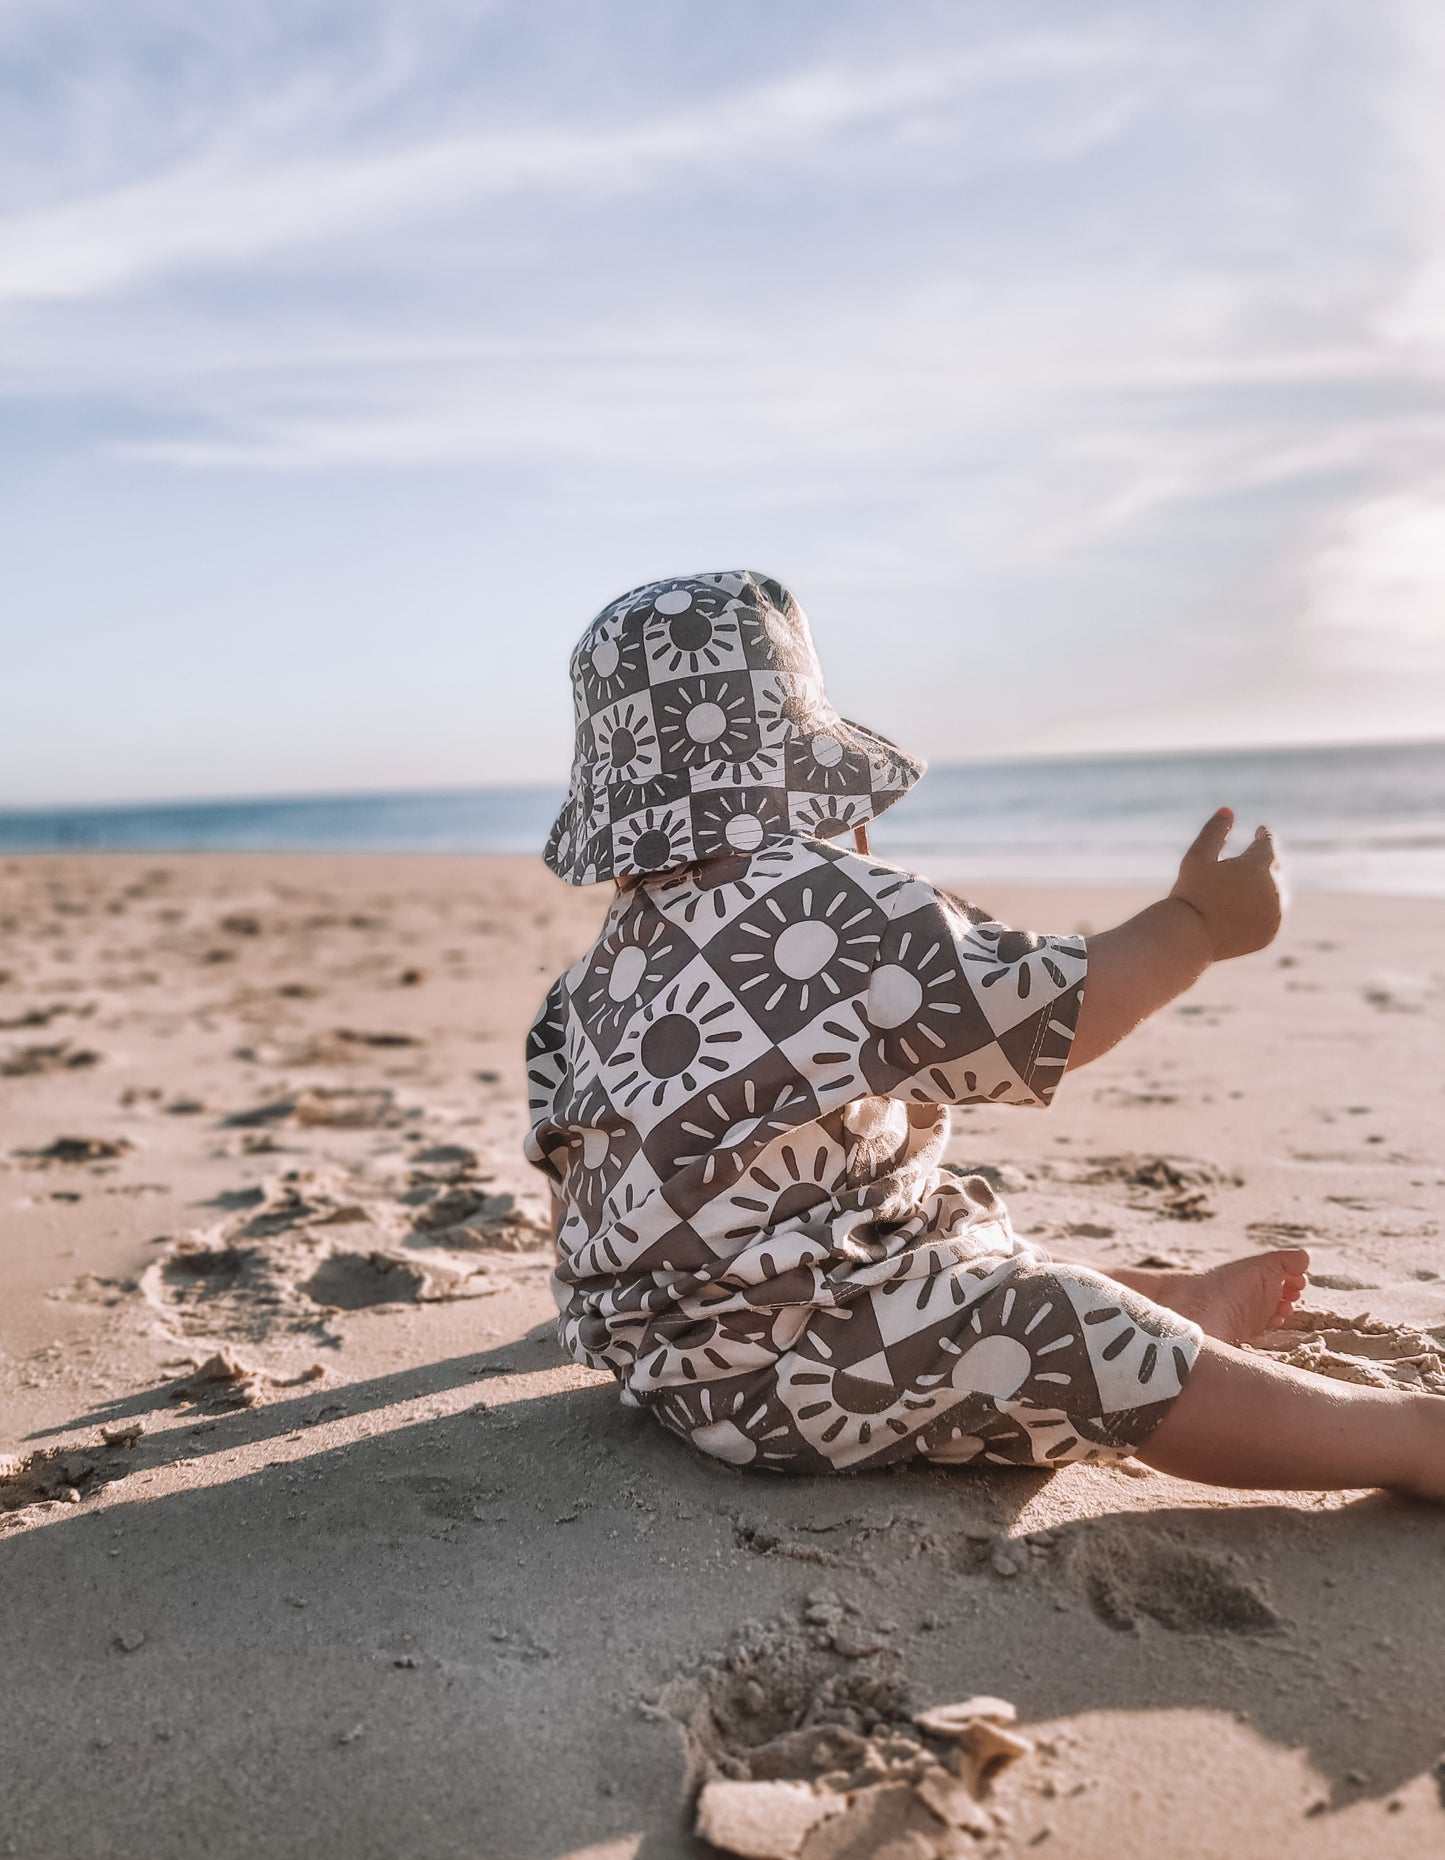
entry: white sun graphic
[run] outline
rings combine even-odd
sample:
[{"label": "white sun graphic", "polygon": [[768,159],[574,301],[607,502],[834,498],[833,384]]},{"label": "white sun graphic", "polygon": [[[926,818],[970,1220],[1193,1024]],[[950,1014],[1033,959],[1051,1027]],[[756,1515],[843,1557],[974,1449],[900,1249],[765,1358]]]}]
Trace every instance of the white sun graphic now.
[{"label": "white sun graphic", "polygon": [[709,764],[742,762],[756,753],[759,746],[750,684],[744,676],[687,679],[655,690],[658,732],[668,768],[694,768]]},{"label": "white sun graphic", "polygon": [[736,943],[723,961],[731,986],[749,1009],[770,1017],[784,1013],[797,1026],[865,985],[879,943],[878,912],[869,899],[849,889],[804,884],[785,901],[769,894],[761,908],[739,924]]},{"label": "white sun graphic", "polygon": [[588,711],[614,701],[630,690],[635,691],[645,680],[643,644],[635,629],[628,629],[620,615],[597,622],[579,645],[573,658],[573,674],[581,705]]},{"label": "white sun graphic", "polygon": [[[727,1387],[703,1385],[682,1393],[665,1395],[654,1409],[660,1421],[711,1457],[735,1466],[783,1467],[796,1457],[790,1442],[791,1429],[765,1385],[751,1387],[745,1382],[742,1387],[730,1383]],[[771,1352],[764,1352],[764,1361],[771,1360]]]},{"label": "white sun graphic", "polygon": [[599,1045],[615,1038],[641,1003],[659,990],[684,963],[688,951],[672,926],[655,911],[635,908],[627,912],[595,948],[573,999],[593,1041]]}]

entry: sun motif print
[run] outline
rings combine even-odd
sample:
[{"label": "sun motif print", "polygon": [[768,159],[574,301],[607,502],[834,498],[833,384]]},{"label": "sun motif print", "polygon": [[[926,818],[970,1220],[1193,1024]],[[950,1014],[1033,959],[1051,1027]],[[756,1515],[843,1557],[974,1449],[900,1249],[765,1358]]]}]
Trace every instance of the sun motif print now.
[{"label": "sun motif print", "polygon": [[574,658],[574,691],[579,704],[590,715],[646,688],[648,684],[648,667],[644,641],[636,631],[624,629],[620,617],[609,619],[605,617],[595,630],[586,653]]},{"label": "sun motif print", "polygon": [[623,882],[596,944],[549,992],[528,1039],[529,1158],[550,1177],[560,1208],[554,1281],[563,1344],[577,1361],[616,1376],[623,1398],[718,1460],[770,1470],[838,1471],[909,1456],[1046,1466],[1131,1452],[1166,1413],[1195,1360],[1200,1333],[1171,1313],[1018,1237],[987,1179],[944,1166],[952,1104],[1048,1106],[1067,1065],[1087,969],[1083,939],[1018,932],[918,877],[830,843],[883,813],[920,779],[923,763],[830,705],[806,614],[784,584],[752,570],[672,577],[631,590],[597,614],[570,657],[576,747],[569,788],[543,857],[569,883]]},{"label": "sun motif print", "polygon": [[681,587],[658,594],[642,633],[647,659],[657,675],[674,678],[726,670],[745,670],[748,664],[743,642],[741,620],[735,604],[721,588],[705,591]]},{"label": "sun motif print", "polygon": [[711,791],[699,790],[693,796],[692,817],[697,848],[701,858],[710,859],[732,854],[745,856],[756,852],[766,841],[779,839],[788,829],[786,798],[780,793],[730,786]]},{"label": "sun motif print", "polygon": [[1018,933],[912,874],[816,840],[772,833],[751,855],[734,849],[638,883],[617,897],[595,946],[554,987],[532,1032],[530,1158],[550,1174],[564,1206],[555,1279],[564,1344],[581,1361],[615,1374],[627,1399],[717,1457],[767,1470],[839,1470],[911,1456],[1047,1465],[1127,1453],[1161,1419],[1187,1375],[1199,1342],[1194,1326],[1018,1237],[989,1183],[942,1167],[952,1103],[1047,1106],[1066,1066],[1087,968],[1082,938]]},{"label": "sun motif print", "polygon": [[697,1097],[702,1086],[726,1076],[740,1065],[758,1057],[767,1044],[764,1036],[704,963],[695,960],[678,978],[647,998],[630,1019],[603,1072],[610,1098],[643,1128],[649,1128],[663,1108]]},{"label": "sun motif print", "polygon": [[865,804],[855,797],[803,794],[796,797],[789,816],[794,831],[803,836],[825,840],[841,836],[851,828],[866,821],[868,816]]},{"label": "sun motif print", "polygon": [[598,757],[612,778],[639,782],[662,772],[658,735],[650,696],[646,693],[626,698],[596,714],[591,723]]},{"label": "sun motif print", "polygon": [[783,1037],[814,1021],[821,1011],[864,991],[874,967],[886,916],[868,894],[827,863],[778,883],[706,945],[707,958],[759,1026],[773,1038]]},{"label": "sun motif print", "polygon": [[685,967],[695,954],[691,941],[643,897],[635,909],[610,914],[607,926],[578,971],[571,992],[580,1022],[594,1051],[603,1059],[610,1057],[632,1015]]},{"label": "sun motif print", "polygon": [[674,807],[647,807],[618,821],[612,829],[613,843],[638,871],[657,871],[670,869],[688,843],[689,826],[687,816],[682,809]]},{"label": "sun motif print", "polygon": [[[655,833],[666,833],[678,864],[733,851],[746,855],[790,834],[837,831],[847,822],[875,817],[913,785],[923,766],[875,732],[839,717],[828,702],[806,618],[789,592],[773,579],[746,572],[680,577],[635,590],[602,610],[571,656],[577,754],[569,799],[549,839],[546,858],[570,882],[590,883],[631,872],[666,870]],[[638,844],[655,862],[639,863]]]},{"label": "sun motif print", "polygon": [[747,674],[684,679],[659,691],[655,698],[659,736],[670,767],[701,770],[711,764],[725,772],[735,787],[758,779],[761,772],[759,730]]}]

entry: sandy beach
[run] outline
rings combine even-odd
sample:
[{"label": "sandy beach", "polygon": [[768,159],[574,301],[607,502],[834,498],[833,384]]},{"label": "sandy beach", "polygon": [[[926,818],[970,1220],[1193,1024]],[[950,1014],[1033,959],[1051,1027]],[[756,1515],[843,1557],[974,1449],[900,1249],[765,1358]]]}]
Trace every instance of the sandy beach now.
[{"label": "sandy beach", "polygon": [[[611,1382],[563,1361],[554,1342],[542,1184],[523,1161],[523,1035],[548,980],[586,947],[607,900],[563,887],[531,859],[112,855],[0,860],[0,1853],[35,1859],[662,1860],[710,1852],[691,1831],[702,1783],[798,1777],[796,1731],[827,1732],[855,1784],[798,1848],[805,1860],[981,1855],[1379,1857],[1445,1852],[1445,1512],[1373,1494],[1232,1494],[1180,1483],[1135,1464],[1040,1474],[906,1469],[822,1482],[767,1480],[704,1461],[617,1403]],[[1441,1041],[1445,1034],[1445,903],[1304,895],[1270,951],[1219,969],[1118,1051],[1067,1079],[1051,1113],[975,1109],[957,1115],[952,1161],[993,1168],[1020,1230],[1105,1267],[1160,1259],[1194,1266],[1287,1240],[1311,1247],[1315,1273],[1298,1326],[1267,1345],[1323,1375],[1445,1390]],[[1029,1747],[976,1797],[972,1826],[925,1815],[911,1786],[934,1759],[912,1715],[981,1693],[1011,1702]],[[998,917],[1037,930],[1100,929],[1146,901],[1143,893],[977,888]]]}]

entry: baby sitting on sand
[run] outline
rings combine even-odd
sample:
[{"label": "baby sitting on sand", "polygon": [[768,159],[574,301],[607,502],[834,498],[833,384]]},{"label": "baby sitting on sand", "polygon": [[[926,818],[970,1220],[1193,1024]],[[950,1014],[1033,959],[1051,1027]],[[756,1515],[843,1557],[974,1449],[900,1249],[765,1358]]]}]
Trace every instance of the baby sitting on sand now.
[{"label": "baby sitting on sand", "polygon": [[601,611],[572,654],[577,739],[571,785],[544,857],[571,884],[617,884],[600,939],[551,989],[529,1035],[530,1157],[554,1188],[561,1339],[576,1361],[614,1374],[623,1397],[707,1454],[740,1467],[797,1473],[845,1471],[907,1459],[1047,1466],[1134,1456],[1177,1476],[1227,1485],[1314,1489],[1392,1484],[1438,1497],[1445,1489],[1445,1402],[1324,1381],[1230,1346],[1275,1324],[1305,1288],[1305,1252],[1268,1251],[1199,1273],[1120,1270],[1111,1278],[1018,1236],[988,1182],[943,1167],[952,1104],[1049,1105],[1063,1073],[1098,1056],[1195,982],[1212,962],[1264,948],[1281,922],[1273,843],[1264,827],[1239,857],[1221,857],[1232,817],[1221,808],[1187,851],[1170,895],[1114,929],[1087,937],[1026,934],[868,854],[863,826],[915,785],[924,765],[829,706],[806,617],[786,587],[751,571],[675,577],[632,591]]}]

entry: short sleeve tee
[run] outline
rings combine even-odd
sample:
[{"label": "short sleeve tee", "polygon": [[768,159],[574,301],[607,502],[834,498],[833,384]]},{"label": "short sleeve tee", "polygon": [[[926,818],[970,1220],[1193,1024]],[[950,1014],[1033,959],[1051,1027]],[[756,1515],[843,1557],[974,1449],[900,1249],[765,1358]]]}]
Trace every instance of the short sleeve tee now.
[{"label": "short sleeve tee", "polygon": [[919,877],[820,841],[789,836],[746,858],[712,860],[620,894],[594,947],[552,987],[528,1037],[529,1159],[550,1176],[563,1206],[555,1282],[565,1344],[579,1360],[612,1370],[637,1397],[649,1394],[644,1364],[653,1327],[705,1309],[788,1312],[780,1338],[815,1310],[842,1306],[869,1286],[1015,1246],[1005,1209],[979,1176],[961,1178],[941,1167],[952,1103],[1049,1104],[1067,1062],[1082,998],[1086,959],[1083,938],[1016,932]]}]

